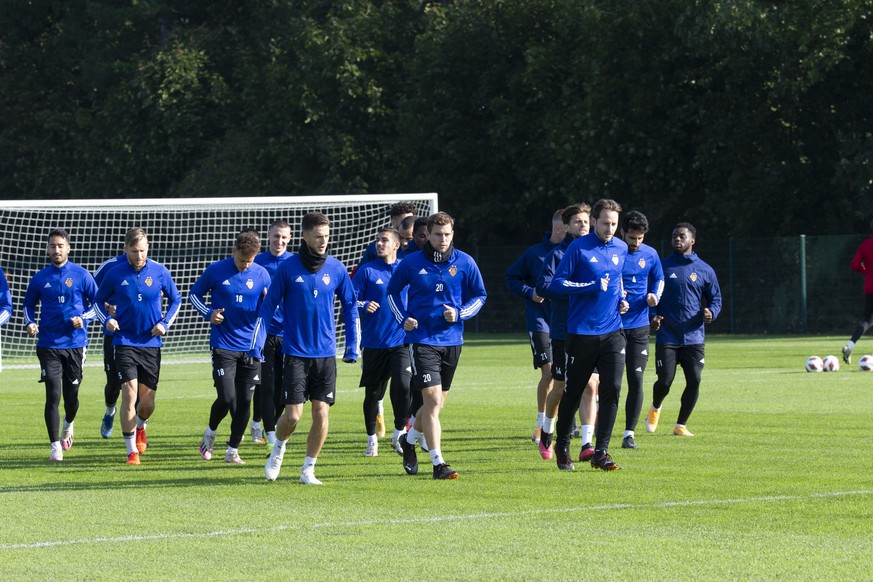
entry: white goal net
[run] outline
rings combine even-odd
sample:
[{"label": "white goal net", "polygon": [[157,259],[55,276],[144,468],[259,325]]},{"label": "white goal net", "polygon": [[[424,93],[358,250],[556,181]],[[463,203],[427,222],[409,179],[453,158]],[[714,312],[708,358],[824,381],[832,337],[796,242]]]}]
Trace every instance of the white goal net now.
[{"label": "white goal net", "polygon": [[[236,235],[242,228],[256,228],[262,235],[262,250],[267,250],[267,231],[273,220],[284,219],[292,226],[292,239],[287,249],[295,253],[300,243],[300,222],[306,213],[316,211],[325,213],[332,223],[329,253],[344,263],[349,270],[355,266],[379,228],[389,223],[389,210],[397,202],[411,202],[421,217],[438,211],[437,193],[412,194],[146,200],[0,201],[0,265],[6,273],[14,306],[13,318],[0,329],[3,366],[31,366],[35,361],[35,341],[25,334],[21,308],[28,282],[32,275],[49,263],[46,251],[48,233],[56,227],[69,231],[72,250],[68,259],[93,273],[102,262],[123,252],[123,237],[130,227],[143,227],[149,235],[149,257],[168,268],[184,300],[179,314],[164,343],[164,354],[197,354],[208,357],[208,324],[187,302],[187,293],[208,264],[229,256]],[[91,362],[103,360],[99,357],[103,336],[97,320],[89,326]],[[338,348],[341,354],[344,345],[343,322],[338,322]]]}]

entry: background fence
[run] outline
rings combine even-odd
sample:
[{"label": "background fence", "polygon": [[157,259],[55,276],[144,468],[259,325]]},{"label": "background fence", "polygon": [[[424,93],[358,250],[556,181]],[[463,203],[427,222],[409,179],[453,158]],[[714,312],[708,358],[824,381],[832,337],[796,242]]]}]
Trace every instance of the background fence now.
[{"label": "background fence", "polygon": [[[858,246],[866,238],[860,235],[802,236],[747,239],[700,240],[694,247],[700,257],[715,269],[722,290],[724,303],[722,313],[716,322],[707,328],[709,332],[747,334],[850,334],[863,308],[863,277],[849,269],[849,264]],[[468,329],[483,332],[525,332],[523,300],[507,291],[504,273],[526,246],[463,248],[475,257],[481,269],[488,294],[486,305]],[[647,240],[664,258],[670,251],[669,241]]]}]

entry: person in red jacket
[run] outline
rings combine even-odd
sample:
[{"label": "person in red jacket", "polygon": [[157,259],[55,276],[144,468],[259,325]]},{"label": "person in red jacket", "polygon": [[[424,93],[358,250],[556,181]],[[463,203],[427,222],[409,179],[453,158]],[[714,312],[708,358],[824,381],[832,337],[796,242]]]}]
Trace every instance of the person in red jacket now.
[{"label": "person in red jacket", "polygon": [[[873,237],[869,237],[860,244],[850,264],[852,270],[864,274],[865,280],[864,287],[865,299],[863,316],[858,322],[849,342],[842,349],[843,360],[847,364],[851,364],[851,355],[855,344],[873,324]],[[873,220],[870,224],[871,231],[873,231]]]}]

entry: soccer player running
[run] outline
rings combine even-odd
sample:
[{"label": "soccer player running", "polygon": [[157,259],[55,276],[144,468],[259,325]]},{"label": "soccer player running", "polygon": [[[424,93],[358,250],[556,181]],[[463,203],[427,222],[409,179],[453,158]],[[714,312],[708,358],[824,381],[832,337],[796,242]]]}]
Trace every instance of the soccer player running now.
[{"label": "soccer player running", "polygon": [[[255,387],[260,381],[261,362],[247,354],[259,309],[270,283],[269,273],[253,261],[260,248],[260,238],[256,232],[244,231],[236,236],[231,258],[223,259],[208,266],[192,287],[188,297],[189,302],[210,324],[210,343],[213,378],[217,396],[211,408],[209,422],[200,445],[200,454],[204,460],[211,460],[218,427],[223,418],[230,412],[232,423],[224,461],[228,463],[245,464],[238,452],[248,421],[250,403]],[[212,302],[208,306],[205,297],[208,292]]]},{"label": "soccer player running", "polygon": [[[106,408],[100,429],[101,438],[107,439],[112,436],[114,429],[114,421],[117,410],[117,402],[120,395],[121,387],[115,367],[114,354],[112,343],[113,333],[102,327],[103,333],[103,350],[104,369],[106,380],[104,387],[104,399]],[[106,275],[114,266],[127,261],[127,254],[122,254],[105,261],[100,265],[93,276],[98,289]],[[105,303],[104,308],[110,316],[114,316],[116,307]]]},{"label": "soccer player running", "polygon": [[[79,406],[78,392],[83,378],[83,365],[88,341],[86,324],[95,317],[94,302],[98,287],[89,271],[67,260],[70,252],[69,235],[64,229],[56,229],[49,233],[47,251],[51,264],[34,274],[28,284],[23,305],[24,322],[29,336],[38,337],[36,350],[41,369],[40,382],[44,382],[46,397],[44,415],[51,448],[50,461],[63,461],[63,451],[71,449],[74,438],[74,422]],[[59,404],[62,393],[65,413],[62,432],[59,439]],[[39,323],[36,319],[37,304],[41,305]]]},{"label": "soccer player running", "polygon": [[653,387],[653,400],[646,419],[646,430],[654,434],[658,425],[662,402],[668,394],[676,373],[677,363],[682,367],[685,377],[686,385],[681,398],[681,406],[673,434],[677,436],[693,436],[686,426],[698,399],[704,361],[704,326],[716,320],[723,304],[720,289],[714,270],[692,251],[696,240],[696,228],[689,223],[681,222],[674,227],[671,238],[673,251],[662,263],[665,280],[664,291],[653,319],[653,326],[657,329],[656,340],[656,367],[657,379]]},{"label": "soccer player running", "polygon": [[[856,272],[864,274],[864,291],[865,297],[863,314],[856,327],[847,345],[842,348],[843,361],[847,364],[851,364],[851,355],[856,343],[873,325],[873,237],[869,237],[860,244],[850,264],[850,268]],[[873,220],[869,227],[873,232]]]},{"label": "soccer player running", "polygon": [[[282,355],[283,329],[283,312],[280,304],[269,321],[263,354],[264,361],[261,367],[261,382],[256,388],[253,400],[255,411],[254,416],[262,420],[252,419],[252,439],[257,444],[263,443],[264,435],[271,448],[275,441],[276,420],[283,410],[280,400],[282,381],[283,359]],[[268,249],[255,257],[254,262],[266,269],[272,281],[281,264],[293,255],[286,249],[291,239],[291,228],[289,222],[279,219],[271,224],[268,233]]]},{"label": "soccer player running", "polygon": [[511,292],[525,299],[525,322],[533,355],[533,367],[540,370],[540,376],[537,386],[537,418],[530,440],[539,445],[542,427],[544,422],[546,399],[553,386],[552,371],[552,356],[549,341],[549,315],[550,307],[546,299],[538,294],[535,286],[537,278],[542,270],[544,260],[555,247],[561,243],[566,233],[566,227],[563,223],[560,209],[553,214],[551,231],[546,233],[541,242],[526,249],[518,259],[506,270],[505,277],[507,286]]},{"label": "soccer player running", "polygon": [[[149,447],[146,432],[147,422],[155,410],[155,397],[159,382],[162,339],[175,319],[181,304],[181,297],[169,272],[165,266],[148,258],[149,242],[146,232],[141,228],[132,228],[125,235],[126,262],[122,262],[111,269],[98,289],[95,301],[98,316],[108,331],[113,332],[113,344],[116,370],[121,384],[121,413],[120,422],[127,450],[127,465],[140,465],[140,456]],[[115,306],[115,316],[107,312],[106,304]],[[163,312],[164,297],[168,301],[167,310]]]},{"label": "soccer player running", "polygon": [[608,471],[620,468],[611,458],[608,448],[617,412],[625,360],[625,340],[621,327],[620,313],[626,311],[628,306],[623,297],[621,272],[627,252],[627,244],[614,237],[619,221],[620,205],[612,199],[600,199],[592,208],[593,232],[579,238],[569,245],[548,288],[554,293],[570,295],[567,336],[565,349],[568,358],[565,391],[559,407],[555,448],[558,469],[574,470],[569,454],[573,417],[589,379],[596,367],[600,375],[599,394],[599,406],[594,453],[590,459],[592,467]]},{"label": "soccer player running", "polygon": [[[392,205],[389,211],[389,222],[391,227],[399,231],[402,223],[406,218],[414,216],[416,210],[414,204],[407,202],[399,202]],[[377,255],[375,245],[375,241],[369,243],[357,265],[356,269],[369,262],[377,259]]]},{"label": "soccer player running", "polygon": [[376,417],[390,379],[390,395],[394,417],[394,429],[391,443],[393,448],[402,455],[399,443],[400,434],[404,431],[410,404],[410,387],[411,373],[409,351],[405,344],[406,333],[388,308],[388,289],[389,281],[401,263],[397,256],[400,245],[400,235],[395,229],[386,227],[377,232],[376,245],[377,260],[369,262],[357,270],[352,280],[356,292],[361,323],[361,340],[363,364],[360,386],[365,388],[363,410],[365,429],[368,438],[365,457],[374,457],[378,455],[378,443],[376,431]]},{"label": "soccer player running", "polygon": [[[553,439],[560,403],[564,394],[567,359],[565,348],[569,307],[569,300],[566,295],[553,293],[549,288],[559,263],[570,244],[579,237],[589,234],[591,207],[586,202],[569,206],[563,210],[561,216],[567,232],[561,243],[546,256],[536,283],[537,292],[550,300],[550,336],[553,360],[552,371],[554,385],[547,397],[545,407],[545,417],[538,449],[543,459],[550,460],[554,457]],[[595,369],[584,389],[579,405],[580,433],[582,444],[579,455],[579,461],[588,461],[594,453],[592,442],[597,411],[597,392],[599,377]]]},{"label": "soccer player running", "polygon": [[650,324],[650,308],[657,306],[663,291],[664,278],[660,260],[656,251],[643,242],[649,227],[647,218],[640,211],[630,211],[621,217],[621,236],[628,247],[628,254],[622,270],[622,277],[628,311],[621,316],[626,340],[626,374],[628,386],[625,408],[626,420],[622,448],[631,449],[638,448],[634,437],[643,402],[642,382],[648,359]]},{"label": "soccer player running", "polygon": [[345,324],[346,344],[343,362],[354,363],[358,357],[358,316],[354,290],[345,267],[339,260],[327,254],[331,223],[324,214],[314,212],[304,216],[302,222],[302,241],[298,253],[282,262],[271,284],[258,316],[251,342],[250,355],[261,359],[266,339],[266,328],[280,303],[284,314],[284,337],[282,347],[284,358],[282,401],[284,412],[276,423],[276,441],[264,468],[266,480],[273,481],[278,477],[284,457],[287,441],[297,428],[306,400],[311,400],[312,424],[307,438],[306,453],[299,483],[310,485],[322,485],[315,475],[314,467],[328,433],[328,418],[330,406],[335,402],[336,384],[336,342],[334,308],[335,297],[339,299]]},{"label": "soccer player running", "polygon": [[[472,257],[453,247],[454,219],[444,211],[429,216],[427,241],[422,251],[406,257],[397,269],[389,285],[389,305],[398,323],[402,324],[410,344],[413,373],[413,389],[421,391],[423,404],[417,413],[414,425],[399,439],[403,452],[403,467],[408,474],[418,474],[418,464],[415,446],[420,431],[425,434],[433,467],[433,479],[455,479],[458,475],[444,460],[441,450],[441,425],[439,415],[443,407],[457,367],[462,347],[464,322],[477,314],[485,303],[486,293],[480,272]],[[405,289],[408,294],[405,308],[402,293]]]}]

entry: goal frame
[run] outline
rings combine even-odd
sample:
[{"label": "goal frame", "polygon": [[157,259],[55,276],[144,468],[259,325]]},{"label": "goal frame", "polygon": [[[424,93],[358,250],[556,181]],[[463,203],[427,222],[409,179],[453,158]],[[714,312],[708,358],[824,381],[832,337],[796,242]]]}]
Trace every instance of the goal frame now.
[{"label": "goal frame", "polygon": [[[57,217],[39,227],[40,232],[15,238],[14,226],[5,226],[7,240],[0,240],[0,264],[7,273],[7,264],[24,255],[32,265],[29,272],[15,272],[16,283],[10,282],[13,305],[13,316],[0,330],[0,368],[38,368],[33,340],[25,335],[21,310],[27,281],[41,268],[48,264],[44,245],[49,229],[57,227],[70,229],[73,251],[69,259],[94,273],[99,263],[77,261],[77,243],[81,240],[82,220],[77,219],[77,213],[105,208],[107,214],[129,212],[152,213],[164,210],[169,213],[198,212],[272,212],[273,219],[286,218],[291,225],[292,239],[287,249],[295,253],[299,243],[300,223],[289,216],[314,211],[324,211],[335,225],[342,211],[360,205],[384,205],[384,219],[368,217],[369,222],[352,232],[363,244],[359,247],[348,247],[340,254],[335,253],[333,236],[328,252],[342,261],[351,272],[368,243],[381,226],[388,223],[390,206],[398,202],[411,202],[428,213],[438,212],[438,193],[419,193],[236,197],[54,200],[0,200],[0,216],[7,217],[16,211],[37,213],[43,211]],[[165,358],[165,362],[178,361],[190,362],[208,359],[208,352],[200,349],[185,350],[173,345],[173,335],[181,330],[170,328],[165,353],[185,358]],[[88,359],[88,365],[102,364],[99,355],[103,336],[100,332],[99,321],[89,324],[89,354],[99,354]],[[173,234],[151,225],[131,222],[123,227],[144,226],[149,234],[155,233],[165,247],[169,247],[173,242]],[[227,236],[226,253],[199,258],[195,270],[200,272],[211,263],[229,256],[233,238]],[[123,240],[114,233],[107,244],[117,250],[103,255],[100,262],[122,253]],[[187,294],[193,282],[175,281],[183,298],[182,311],[192,311],[187,304]],[[262,250],[267,250],[267,224],[259,223],[242,226],[257,228],[262,236]],[[150,257],[164,264],[163,256],[172,251],[165,248],[164,252],[150,253]],[[339,322],[337,331],[338,349],[341,353],[344,339]],[[208,346],[208,327],[204,322],[205,340]],[[22,344],[27,344],[27,350],[21,350]],[[38,254],[40,261],[33,261]],[[332,235],[338,232],[334,226]],[[176,276],[171,267],[171,275]]]}]

